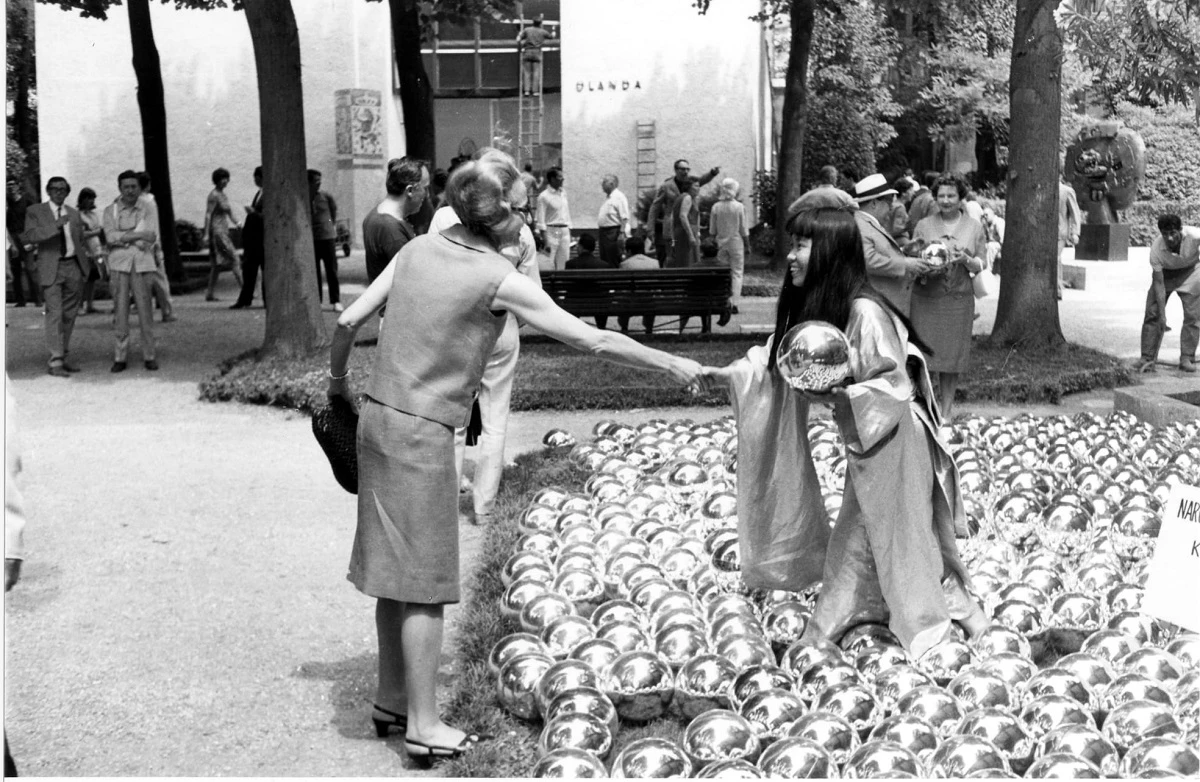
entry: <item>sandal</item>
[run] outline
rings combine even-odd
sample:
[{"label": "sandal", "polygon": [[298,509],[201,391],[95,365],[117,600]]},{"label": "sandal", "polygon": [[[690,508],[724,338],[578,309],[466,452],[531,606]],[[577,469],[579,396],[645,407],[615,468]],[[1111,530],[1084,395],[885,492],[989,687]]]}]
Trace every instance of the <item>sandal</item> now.
[{"label": "sandal", "polygon": [[407,716],[378,706],[373,704],[372,720],[379,738],[387,738],[392,727],[404,734],[407,730]]},{"label": "sandal", "polygon": [[462,741],[456,747],[452,747],[430,744],[412,739],[405,739],[405,749],[410,758],[421,764],[430,765],[434,760],[447,759],[453,759],[461,756],[478,742],[491,738],[490,736],[472,733],[466,735]]}]

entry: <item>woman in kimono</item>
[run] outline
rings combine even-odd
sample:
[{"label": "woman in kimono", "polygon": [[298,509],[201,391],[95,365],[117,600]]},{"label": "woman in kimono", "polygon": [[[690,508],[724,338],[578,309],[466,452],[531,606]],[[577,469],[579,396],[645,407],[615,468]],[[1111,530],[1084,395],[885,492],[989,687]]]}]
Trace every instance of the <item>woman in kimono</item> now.
[{"label": "woman in kimono", "polygon": [[[951,635],[951,621],[958,621],[971,636],[988,625],[987,617],[967,591],[968,576],[956,550],[955,533],[965,534],[965,517],[955,463],[935,433],[941,420],[918,339],[907,320],[868,283],[860,234],[852,215],[839,209],[801,213],[788,224],[794,240],[771,341],[726,368],[705,370],[708,377],[729,383],[739,427],[739,522],[752,537],[742,547],[744,573],[753,586],[800,589],[819,579],[824,583],[803,641],[838,640],[854,625],[886,622],[908,651],[916,656]],[[827,394],[804,395],[790,390],[778,377],[774,347],[793,325],[823,319],[844,331],[851,345],[852,382]],[[847,451],[846,481],[840,514],[829,533],[806,441],[807,406],[812,400],[831,404]],[[784,554],[796,558],[791,564],[775,561]],[[764,566],[775,579],[763,578]]]}]

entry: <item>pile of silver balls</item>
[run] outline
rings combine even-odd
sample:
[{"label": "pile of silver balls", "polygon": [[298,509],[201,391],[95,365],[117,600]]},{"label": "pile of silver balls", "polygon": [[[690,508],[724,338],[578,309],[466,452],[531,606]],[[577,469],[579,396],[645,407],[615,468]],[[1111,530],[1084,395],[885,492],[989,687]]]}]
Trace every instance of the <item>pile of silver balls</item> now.
[{"label": "pile of silver balls", "polygon": [[[536,777],[1041,778],[1200,776],[1200,636],[1142,613],[1141,600],[1165,497],[1175,483],[1200,484],[1200,425],[1154,428],[1125,413],[1107,416],[967,418],[941,431],[959,466],[972,536],[959,544],[978,596],[995,623],[974,639],[951,638],[913,659],[884,625],[860,624],[835,644],[799,642],[820,591],[767,592],[748,589],[741,580],[736,517],[736,430],[729,417],[705,423],[656,420],[637,426],[602,420],[586,444],[557,429],[544,438],[590,474],[581,493],[547,486],[520,515],[521,536],[500,574],[506,586],[499,609],[523,628],[497,642],[488,659],[501,705],[514,716],[543,725],[529,775]],[[816,419],[809,428],[810,442],[831,523],[841,506],[845,451],[833,423]],[[621,727],[674,718],[684,726],[681,740],[643,737],[614,752]]]}]

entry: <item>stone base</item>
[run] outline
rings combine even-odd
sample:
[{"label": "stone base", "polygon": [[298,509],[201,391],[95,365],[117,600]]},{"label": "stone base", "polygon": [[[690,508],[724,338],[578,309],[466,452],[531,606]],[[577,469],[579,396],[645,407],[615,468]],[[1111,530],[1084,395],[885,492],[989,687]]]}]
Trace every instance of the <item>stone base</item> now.
[{"label": "stone base", "polygon": [[1155,426],[1164,426],[1174,423],[1200,420],[1200,391],[1196,390],[1194,376],[1174,382],[1157,382],[1153,387],[1145,386],[1114,389],[1113,403],[1114,409],[1128,411],[1140,419]]},{"label": "stone base", "polygon": [[1086,290],[1086,267],[1079,264],[1068,262],[1062,262],[1062,274],[1064,287],[1076,290]]},{"label": "stone base", "polygon": [[1130,226],[1125,224],[1104,224],[1100,225],[1084,224],[1081,229],[1079,242],[1075,248],[1075,259],[1081,260],[1128,261],[1130,241]]}]

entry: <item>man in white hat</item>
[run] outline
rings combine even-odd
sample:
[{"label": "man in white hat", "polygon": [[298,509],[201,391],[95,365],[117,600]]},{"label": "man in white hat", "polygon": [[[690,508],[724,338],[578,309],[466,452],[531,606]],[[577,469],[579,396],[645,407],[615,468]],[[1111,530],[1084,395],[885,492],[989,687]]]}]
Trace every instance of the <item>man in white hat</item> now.
[{"label": "man in white hat", "polygon": [[906,317],[910,311],[912,283],[915,277],[929,270],[926,263],[920,259],[906,256],[885,225],[898,192],[890,186],[883,174],[873,174],[856,183],[854,194],[859,209],[853,213],[862,237],[868,277],[872,285]]}]

